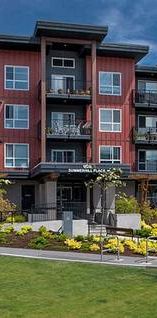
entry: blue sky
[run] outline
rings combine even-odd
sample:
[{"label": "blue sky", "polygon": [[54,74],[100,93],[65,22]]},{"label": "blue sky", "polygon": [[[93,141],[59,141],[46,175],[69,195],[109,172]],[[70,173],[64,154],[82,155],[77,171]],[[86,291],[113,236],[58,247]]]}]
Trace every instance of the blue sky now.
[{"label": "blue sky", "polygon": [[0,34],[32,35],[36,19],[37,20],[49,20],[65,22],[90,24],[107,25],[109,26],[109,32],[106,41],[110,42],[129,43],[142,44],[150,46],[150,52],[148,57],[143,59],[143,63],[153,65],[157,64],[157,37],[156,32],[157,10],[157,0],[78,0],[13,0],[15,1],[7,0],[0,0]]}]

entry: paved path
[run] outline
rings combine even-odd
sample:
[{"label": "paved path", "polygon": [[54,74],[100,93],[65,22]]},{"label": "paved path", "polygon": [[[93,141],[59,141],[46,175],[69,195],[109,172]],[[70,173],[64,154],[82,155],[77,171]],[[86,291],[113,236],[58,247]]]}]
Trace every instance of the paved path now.
[{"label": "paved path", "polygon": [[29,249],[15,248],[0,247],[0,255],[7,256],[22,257],[26,258],[43,259],[49,260],[64,261],[77,262],[86,263],[101,264],[118,265],[125,266],[146,267],[153,267],[157,268],[157,257],[151,258],[150,258],[148,263],[147,264],[144,257],[129,257],[121,255],[119,260],[117,260],[115,255],[105,255],[103,256],[103,260],[101,263],[100,255],[96,254],[79,253],[75,252],[71,252],[49,251],[45,251]]}]

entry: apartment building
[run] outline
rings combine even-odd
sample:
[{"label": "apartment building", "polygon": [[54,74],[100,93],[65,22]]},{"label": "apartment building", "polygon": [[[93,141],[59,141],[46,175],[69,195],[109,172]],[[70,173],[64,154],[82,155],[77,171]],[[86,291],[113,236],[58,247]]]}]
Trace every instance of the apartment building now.
[{"label": "apartment building", "polygon": [[[148,52],[149,48],[141,45],[108,43],[104,40],[108,32],[106,27],[37,21],[32,37],[6,36],[0,36],[0,114],[1,118],[0,135],[0,171],[14,182],[9,188],[8,196],[22,210],[30,209],[32,206],[53,204],[57,209],[52,218],[57,218],[59,207],[71,204],[78,206],[80,211],[100,210],[100,189],[96,187],[92,192],[84,185],[97,172],[112,167],[120,167],[123,172],[122,178],[127,182],[126,192],[135,195],[138,191],[138,181],[133,176],[137,174],[157,173],[157,136],[156,132],[157,120],[156,110],[157,104],[157,68],[137,65]],[[114,207],[115,189],[110,189],[107,194],[107,206],[111,211]],[[149,195],[155,197],[157,187],[153,181]]]}]

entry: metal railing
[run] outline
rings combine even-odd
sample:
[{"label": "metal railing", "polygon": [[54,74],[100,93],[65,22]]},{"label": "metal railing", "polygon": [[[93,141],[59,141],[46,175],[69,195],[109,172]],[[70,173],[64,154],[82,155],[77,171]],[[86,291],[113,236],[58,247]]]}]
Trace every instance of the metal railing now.
[{"label": "metal railing", "polygon": [[152,143],[157,141],[157,127],[146,127],[148,128],[143,128],[135,129],[134,127],[133,132],[133,138],[135,142],[138,141],[142,141],[142,142],[144,141]]},{"label": "metal railing", "polygon": [[68,75],[62,78],[61,79],[59,75],[58,79],[56,74],[56,78],[47,78],[47,93],[53,95],[66,95],[85,96],[91,96],[91,82],[86,81],[82,82],[84,81],[74,80],[76,79],[72,76]]},{"label": "metal railing", "polygon": [[134,101],[135,105],[136,103],[141,104],[147,104],[147,106],[154,104],[157,105],[157,91],[149,91],[139,90],[135,90],[134,92],[133,90]]},{"label": "metal railing", "polygon": [[70,120],[52,120],[51,123],[51,127],[47,127],[46,134],[52,136],[67,136],[65,135],[72,136],[84,136],[91,135],[91,122],[90,122],[83,120],[74,120],[76,121]]},{"label": "metal railing", "polygon": [[137,166],[138,170],[138,171],[145,172],[157,172],[157,160],[148,160],[144,161],[139,161],[137,162],[138,168]]}]

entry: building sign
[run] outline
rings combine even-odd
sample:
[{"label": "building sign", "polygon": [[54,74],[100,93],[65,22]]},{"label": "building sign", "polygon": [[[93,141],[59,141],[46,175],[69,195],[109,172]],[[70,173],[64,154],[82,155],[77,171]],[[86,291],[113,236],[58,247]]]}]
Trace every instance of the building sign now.
[{"label": "building sign", "polygon": [[102,173],[106,171],[106,169],[104,168],[96,168],[96,167],[89,164],[85,164],[81,167],[83,168],[69,168],[68,171],[70,173]]}]

